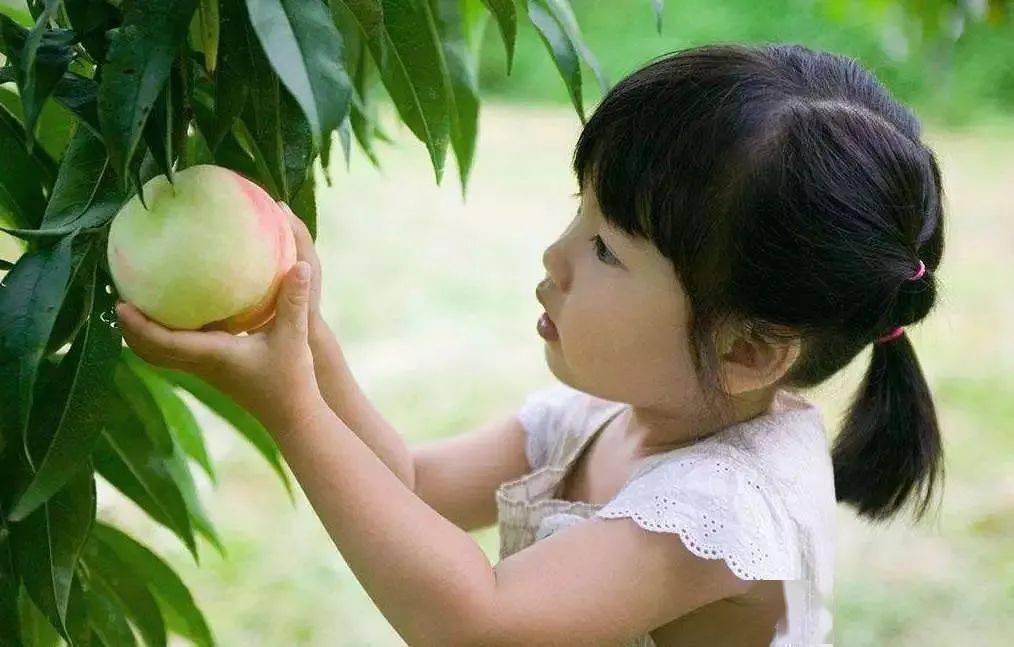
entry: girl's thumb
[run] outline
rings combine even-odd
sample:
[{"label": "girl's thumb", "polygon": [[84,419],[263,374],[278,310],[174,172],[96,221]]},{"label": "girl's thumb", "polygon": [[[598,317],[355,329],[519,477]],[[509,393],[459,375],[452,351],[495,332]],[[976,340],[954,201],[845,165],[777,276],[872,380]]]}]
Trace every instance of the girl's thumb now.
[{"label": "girl's thumb", "polygon": [[308,328],[308,320],[310,281],[311,267],[306,261],[298,261],[288,272],[283,280],[281,292],[277,300],[275,316],[277,320],[275,328],[284,336],[295,336],[302,339],[306,337]]}]

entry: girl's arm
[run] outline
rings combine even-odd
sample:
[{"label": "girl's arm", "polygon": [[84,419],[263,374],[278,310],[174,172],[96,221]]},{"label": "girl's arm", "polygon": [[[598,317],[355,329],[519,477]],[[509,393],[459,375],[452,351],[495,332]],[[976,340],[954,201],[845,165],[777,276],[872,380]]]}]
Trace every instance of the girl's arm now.
[{"label": "girl's arm", "polygon": [[265,414],[264,424],[271,430],[288,463],[341,554],[381,612],[410,645],[499,645],[559,643],[600,644],[626,640],[711,602],[747,592],[751,583],[737,578],[721,560],[705,560],[692,555],[675,535],[644,531],[628,519],[590,519],[540,541],[493,566],[473,539],[415,495],[319,397],[298,416]]},{"label": "girl's arm", "polygon": [[463,529],[470,530],[490,525],[496,521],[495,490],[501,483],[522,476],[529,468],[524,447],[526,432],[515,415],[503,416],[469,432],[411,447],[377,409],[358,385],[330,328],[318,314],[310,321],[309,338],[314,358],[314,371],[321,392],[327,404],[405,485],[439,513]]}]

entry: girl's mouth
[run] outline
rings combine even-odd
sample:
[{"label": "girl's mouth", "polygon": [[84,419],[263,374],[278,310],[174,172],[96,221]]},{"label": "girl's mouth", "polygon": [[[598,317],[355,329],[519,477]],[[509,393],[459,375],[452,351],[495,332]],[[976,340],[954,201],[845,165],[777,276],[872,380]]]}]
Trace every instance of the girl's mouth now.
[{"label": "girl's mouth", "polygon": [[555,341],[559,339],[558,331],[554,322],[549,317],[548,313],[544,312],[541,316],[537,323],[537,330],[540,336],[541,336],[548,341]]}]

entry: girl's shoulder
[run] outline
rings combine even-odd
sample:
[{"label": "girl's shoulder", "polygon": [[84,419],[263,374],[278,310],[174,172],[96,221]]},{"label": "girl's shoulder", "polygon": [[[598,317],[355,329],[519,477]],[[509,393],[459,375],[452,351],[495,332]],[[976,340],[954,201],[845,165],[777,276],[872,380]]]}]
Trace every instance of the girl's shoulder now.
[{"label": "girl's shoulder", "polygon": [[692,552],[704,558],[724,559],[737,575],[745,579],[798,579],[805,563],[813,560],[810,547],[814,542],[832,545],[835,502],[831,462],[819,408],[800,396],[781,390],[772,409],[762,416],[728,427],[699,443],[649,457],[617,495],[595,513],[602,518],[629,518],[648,531],[677,533]]},{"label": "girl's shoulder", "polygon": [[528,392],[516,415],[526,431],[526,454],[532,469],[537,469],[551,462],[561,460],[569,447],[593,431],[606,415],[623,405],[602,399],[562,383]]}]

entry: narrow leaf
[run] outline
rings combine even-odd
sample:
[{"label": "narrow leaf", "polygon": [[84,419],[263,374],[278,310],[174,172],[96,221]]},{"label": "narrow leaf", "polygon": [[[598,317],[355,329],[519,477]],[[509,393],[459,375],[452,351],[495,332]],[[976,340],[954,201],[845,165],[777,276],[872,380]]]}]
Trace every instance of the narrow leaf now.
[{"label": "narrow leaf", "polygon": [[507,75],[511,75],[517,29],[517,18],[514,4],[515,0],[482,0],[496,20],[506,51],[506,59]]},{"label": "narrow leaf", "polygon": [[118,184],[102,140],[87,128],[78,126],[68,147],[42,221],[42,228],[62,229],[68,227],[92,228],[104,225],[115,215],[127,198]]},{"label": "narrow leaf", "polygon": [[450,139],[457,161],[463,200],[466,193],[469,174],[473,164],[478,123],[479,103],[477,65],[471,54],[464,30],[463,17],[460,7],[460,0],[430,0],[442,46],[452,89]]},{"label": "narrow leaf", "polygon": [[20,257],[14,268],[5,276],[0,291],[0,372],[4,377],[0,382],[0,411],[6,412],[0,418],[0,434],[8,439],[23,439],[32,405],[32,394],[40,362],[59,310],[74,272],[72,249],[74,235],[72,234],[53,246],[26,253]]},{"label": "narrow leaf", "polygon": [[203,433],[192,413],[185,403],[177,394],[172,384],[159,374],[149,365],[128,349],[124,349],[123,358],[132,371],[142,380],[157,403],[168,427],[184,452],[196,460],[202,467],[213,483],[218,481],[204,441]]},{"label": "narrow leaf", "polygon": [[62,29],[50,30],[47,25],[55,16],[60,4],[59,0],[45,0],[45,6],[27,37],[17,62],[20,72],[20,80],[21,96],[25,111],[25,128],[27,136],[28,150],[32,149],[37,120],[43,105],[66,70],[73,56],[71,45],[75,37],[74,31]]},{"label": "narrow leaf", "polygon": [[72,581],[79,557],[95,517],[96,507],[95,482],[89,465],[76,472],[66,486],[34,512],[13,527],[13,549],[15,561],[23,578],[26,589],[35,603],[65,639],[80,635],[82,618],[73,616],[68,611]]},{"label": "narrow leaf", "polygon": [[39,419],[30,423],[33,430],[33,459],[36,469],[29,484],[11,510],[10,519],[17,522],[33,511],[62,487],[77,469],[86,463],[103,424],[111,387],[111,372],[120,351],[122,336],[103,319],[113,305],[113,298],[96,279],[98,249],[95,245],[83,270],[87,273],[84,287],[88,320],[59,366],[56,386],[47,392],[47,407],[40,412]]},{"label": "narrow leaf", "polygon": [[206,621],[186,585],[165,561],[138,541],[113,526],[98,521],[92,530],[94,539],[106,545],[129,568],[144,580],[153,594],[166,606],[172,609],[185,623],[185,636],[201,646],[210,646],[215,643]]},{"label": "narrow leaf", "polygon": [[108,30],[113,28],[119,24],[122,18],[119,9],[106,0],[62,0],[72,27],[78,38],[93,61],[101,62],[106,60],[107,40],[105,35]]},{"label": "narrow leaf", "polygon": [[656,22],[657,32],[661,35],[662,25],[662,21],[664,0],[652,0],[653,7],[656,17]]},{"label": "narrow leaf", "polygon": [[[22,633],[22,639],[25,643],[34,647],[59,647],[64,643],[59,634],[44,614],[32,600],[23,587],[18,599],[18,603]],[[71,595],[73,596],[76,578],[72,583]]]},{"label": "narrow leaf", "polygon": [[164,647],[167,643],[167,632],[160,608],[141,574],[135,571],[104,543],[91,538],[85,546],[82,558],[88,566],[89,575],[92,581],[101,582],[103,592],[111,595],[138,629],[148,647]]},{"label": "narrow leaf", "polygon": [[551,55],[558,70],[562,77],[582,123],[586,122],[581,91],[581,74],[578,53],[564,29],[547,5],[547,0],[526,0],[529,19],[537,31]]},{"label": "narrow leaf", "polygon": [[136,503],[155,520],[173,531],[184,543],[197,562],[197,549],[189,514],[183,496],[170,473],[163,456],[155,448],[143,429],[143,425],[123,402],[116,402],[111,413],[111,420],[103,431],[92,457],[100,474],[111,484]]},{"label": "narrow leaf", "polygon": [[246,104],[252,73],[250,57],[246,35],[247,27],[245,4],[236,0],[228,0],[221,8],[221,36],[218,69],[215,76],[214,97],[214,121],[202,127],[210,149],[215,152],[224,137],[229,133],[236,118],[241,115]]},{"label": "narrow leaf", "polygon": [[417,138],[426,145],[433,165],[437,184],[441,181],[450,127],[449,103],[451,90],[435,26],[426,0],[330,0],[333,11],[349,11],[361,30],[385,86],[401,118]]},{"label": "narrow leaf", "polygon": [[120,605],[115,594],[105,583],[102,578],[93,576],[89,579],[86,597],[90,623],[94,631],[105,644],[128,647],[137,645],[136,638],[128,623],[126,614]]},{"label": "narrow leaf", "polygon": [[315,182],[312,170],[308,173],[306,181],[301,187],[299,191],[292,199],[290,206],[295,214],[306,224],[312,238],[316,241],[317,231],[317,210],[315,196]]},{"label": "narrow leaf", "polygon": [[48,188],[46,178],[46,172],[35,156],[27,152],[24,131],[16,118],[5,109],[0,106],[0,212],[9,214],[11,220],[18,228],[34,228],[40,223],[45,207],[45,192]]},{"label": "narrow leaf", "polygon": [[281,460],[279,451],[272,437],[257,419],[227,396],[191,374],[185,372],[159,368],[158,372],[171,382],[185,389],[229,423],[265,458],[278,475],[290,496],[290,500],[294,501],[291,483]]},{"label": "narrow leaf", "polygon": [[15,567],[11,547],[11,530],[6,521],[6,512],[0,501],[0,644],[17,646],[21,644],[21,629],[18,608],[19,591],[21,583],[21,579]]},{"label": "narrow leaf", "polygon": [[98,84],[93,80],[71,72],[64,75],[63,79],[57,85],[53,94],[53,98],[70,111],[97,136],[101,137],[102,133],[98,116]]},{"label": "narrow leaf", "polygon": [[202,49],[205,59],[205,65],[209,74],[214,74],[217,64],[220,28],[219,17],[219,0],[200,0],[199,9],[201,31]]},{"label": "narrow leaf", "polygon": [[126,185],[129,176],[128,167],[142,134],[145,123],[170,74],[171,66],[179,45],[186,36],[188,24],[196,8],[196,0],[135,0],[128,4],[122,25],[110,32],[109,48],[99,87],[99,120],[110,156],[122,184]]},{"label": "narrow leaf", "polygon": [[599,84],[603,96],[609,91],[610,83],[597,59],[585,43],[569,0],[546,0],[549,9],[565,32],[581,58],[592,70]]},{"label": "narrow leaf", "polygon": [[302,109],[310,125],[315,146],[320,147],[325,137],[340,125],[348,112],[352,82],[343,66],[342,38],[334,24],[325,5],[318,1],[309,2],[297,0],[246,0],[250,22],[273,69]]}]

